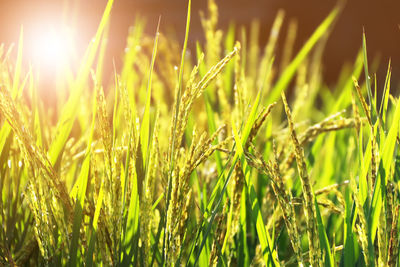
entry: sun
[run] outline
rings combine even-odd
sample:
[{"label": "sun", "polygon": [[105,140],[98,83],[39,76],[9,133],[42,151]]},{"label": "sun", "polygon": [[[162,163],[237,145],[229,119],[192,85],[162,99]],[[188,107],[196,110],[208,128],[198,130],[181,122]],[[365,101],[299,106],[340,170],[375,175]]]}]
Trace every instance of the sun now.
[{"label": "sun", "polygon": [[58,69],[64,67],[69,64],[73,55],[75,48],[75,39],[72,30],[66,27],[54,27],[48,26],[37,28],[29,41],[31,48],[33,56],[32,60],[34,65],[45,71],[50,70]]}]

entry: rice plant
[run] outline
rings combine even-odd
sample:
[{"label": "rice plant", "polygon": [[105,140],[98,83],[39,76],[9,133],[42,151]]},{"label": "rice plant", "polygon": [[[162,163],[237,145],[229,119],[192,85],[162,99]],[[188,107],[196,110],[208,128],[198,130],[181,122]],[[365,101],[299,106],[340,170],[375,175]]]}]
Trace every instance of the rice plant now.
[{"label": "rice plant", "polygon": [[[56,78],[56,104],[50,105],[42,99],[34,68],[23,68],[23,32],[15,54],[4,45],[0,46],[0,211],[0,266],[397,266],[399,259],[398,251],[400,155],[398,148],[399,140],[400,104],[391,86],[391,66],[389,61],[386,80],[378,83],[368,68],[366,33],[359,37],[362,45],[352,67],[344,67],[336,85],[326,85],[322,72],[322,57],[329,33],[342,8],[342,3],[338,4],[307,40],[297,54],[292,54],[297,25],[290,23],[282,50],[276,48],[285,16],[284,10],[278,12],[265,48],[259,45],[257,23],[249,32],[232,27],[226,31],[218,29],[218,8],[213,0],[208,0],[208,11],[200,13],[206,41],[189,52],[191,5],[189,0],[184,44],[156,29],[154,37],[143,34],[143,21],[138,20],[128,35],[121,68],[114,67],[112,83],[106,85],[103,62],[113,1],[109,0],[93,40],[88,46],[78,71],[67,70]],[[280,52],[281,63],[274,60]]]}]

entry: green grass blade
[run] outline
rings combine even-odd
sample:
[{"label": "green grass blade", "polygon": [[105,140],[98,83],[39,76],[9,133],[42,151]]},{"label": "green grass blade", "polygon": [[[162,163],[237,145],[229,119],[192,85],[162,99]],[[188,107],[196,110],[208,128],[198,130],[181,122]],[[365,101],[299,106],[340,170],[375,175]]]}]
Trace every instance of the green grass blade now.
[{"label": "green grass blade", "polygon": [[383,125],[384,127],[386,122],[387,110],[388,104],[390,91],[391,71],[391,60],[389,60],[387,72],[384,86],[384,90],[382,99],[379,112],[380,115],[382,120]]},{"label": "green grass blade", "polygon": [[243,147],[241,143],[241,140],[235,126],[235,123],[232,118],[232,123],[231,123],[234,134],[235,141],[237,145],[237,149],[236,152],[240,159],[244,170],[247,192],[246,192],[250,202],[251,209],[250,213],[257,230],[258,237],[261,245],[262,252],[266,266],[279,266],[279,264],[276,260],[273,249],[271,249],[272,241],[271,237],[266,229],[262,218],[261,211],[259,203],[256,192],[252,183],[250,179],[250,169],[245,160]]},{"label": "green grass blade", "polygon": [[364,30],[363,33],[363,52],[364,66],[365,80],[366,84],[367,92],[369,103],[372,108],[370,108],[370,119],[371,117],[373,123],[375,123],[375,120],[377,116],[376,107],[375,103],[373,100],[372,90],[370,80],[371,79],[369,75],[368,66],[367,51],[366,42],[366,38]]},{"label": "green grass blade", "polygon": [[90,72],[91,67],[93,63],[101,41],[103,32],[109,19],[114,0],[109,0],[104,12],[93,42],[92,42],[87,51],[86,56],[81,67],[67,103],[65,105],[59,118],[56,131],[57,133],[48,151],[50,160],[53,166],[56,164],[59,159],[70,133],[78,111],[79,102],[82,90]]},{"label": "green grass blade", "polygon": [[[207,209],[205,213],[204,214],[203,223],[202,227],[207,226],[203,236],[202,237],[202,241],[198,250],[194,265],[197,265],[199,259],[205,245],[206,244],[208,235],[210,234],[212,225],[215,219],[215,217],[220,206],[221,205],[223,196],[227,188],[228,182],[234,170],[234,167],[239,159],[240,158],[236,157],[232,160],[232,165],[228,172],[227,177],[217,200],[214,210],[211,210],[212,206],[213,205],[209,206],[214,202],[216,195],[211,203],[211,199],[210,201]],[[197,242],[196,242],[192,245],[194,246]],[[220,182],[223,179],[219,179]],[[208,223],[204,222],[208,220]],[[199,235],[197,236],[200,236],[200,232]],[[224,170],[226,170],[225,167]]]},{"label": "green grass blade", "polygon": [[[208,126],[209,128],[209,133],[212,134],[217,130],[216,126],[215,117],[215,113],[212,108],[207,91],[205,91],[204,94],[204,98],[206,109]],[[216,161],[218,174],[221,174],[222,172],[223,165],[221,157],[221,153],[217,150],[214,155]],[[216,140],[214,140],[213,144],[215,145],[219,142]]]},{"label": "green grass blade", "polygon": [[[130,265],[136,244],[135,240],[138,234],[139,222],[139,197],[137,177],[136,172],[133,172],[131,193],[129,205],[127,215],[126,226],[124,230],[122,249],[123,255],[124,253],[123,259],[123,263],[127,262]],[[125,179],[130,180],[127,176]]]},{"label": "green grass blade", "polygon": [[340,91],[342,92],[338,98],[336,102],[332,107],[328,108],[330,114],[331,113],[337,112],[349,106],[351,102],[351,100],[349,96],[354,87],[353,77],[357,77],[356,78],[360,77],[363,67],[362,55],[361,50],[358,54],[353,67],[353,72],[348,77],[343,87]]},{"label": "green grass blade", "polygon": [[318,231],[320,243],[322,247],[325,252],[325,266],[329,266],[333,267],[334,265],[334,260],[332,256],[331,250],[328,238],[325,229],[318,203],[315,197],[316,218],[317,220]]},{"label": "green grass blade", "polygon": [[345,188],[345,212],[344,223],[343,240],[344,247],[341,260],[340,266],[349,267],[354,266],[356,262],[357,258],[356,251],[357,242],[354,235],[353,229],[353,225],[352,220],[353,222],[352,210],[354,210],[354,203],[351,198],[351,192],[350,188]]},{"label": "green grass blade", "polygon": [[161,17],[160,17],[158,22],[155,39],[154,41],[153,50],[148,80],[146,102],[141,124],[140,131],[140,140],[142,153],[144,161],[143,160],[144,165],[143,168],[146,169],[149,155],[150,147],[149,149],[150,143],[150,114],[152,83],[152,75],[154,67],[155,60],[157,52],[157,48],[159,37],[159,29]]},{"label": "green grass blade", "polygon": [[[233,85],[232,87],[233,82],[234,68],[234,62],[229,62],[225,68],[225,69],[223,76],[224,82],[224,87],[229,98],[230,97],[232,96]],[[235,28],[234,24],[230,24],[225,38],[225,50],[227,51],[231,51],[234,49],[235,41]]]},{"label": "green grass blade", "polygon": [[267,100],[268,103],[274,102],[278,100],[282,91],[284,91],[290,83],[300,65],[304,60],[321,37],[325,35],[340,11],[340,7],[336,7],[318,27],[312,35],[304,45],[296,56],[292,61],[286,68],[273,88],[269,94]]},{"label": "green grass blade", "polygon": [[[206,210],[204,214],[204,218],[207,219],[211,211],[211,218],[209,218],[208,226],[204,235],[203,240],[200,246],[198,254],[195,261],[195,266],[205,244],[207,237],[211,230],[211,225],[215,218],[216,214],[226,190],[229,179],[233,172],[235,166],[240,157],[239,149],[237,149],[233,158],[231,162],[232,164],[226,176],[225,183],[222,179],[222,175],[220,176],[216,185],[214,188],[211,196]],[[247,120],[242,132],[242,136],[240,142],[242,148],[245,145],[250,133],[252,127],[256,119],[256,115],[260,102],[262,90],[260,90],[255,100],[250,113]],[[219,187],[222,183],[223,185],[216,204],[214,210],[213,208],[214,202],[218,195]],[[258,205],[253,198],[255,206]],[[259,232],[263,233],[262,227]],[[263,246],[265,243],[263,238],[263,240]],[[255,191],[253,196],[256,196]],[[226,171],[226,164],[224,170]],[[259,220],[258,216],[256,220]]]},{"label": "green grass blade", "polygon": [[246,193],[245,188],[243,188],[241,200],[240,205],[240,222],[239,237],[238,248],[237,246],[238,260],[239,266],[249,266],[250,259],[249,252],[249,248],[246,235],[248,227],[247,224],[247,214],[246,210],[247,197]]},{"label": "green grass blade", "polygon": [[[132,244],[133,238],[137,235],[137,231],[139,222],[139,206],[137,184],[137,176],[135,170],[132,176],[133,176],[131,192],[131,196],[126,217],[126,221],[124,221],[123,230],[121,234],[120,242],[120,246],[121,254],[123,262],[127,262],[130,263],[132,258],[131,254],[132,246],[135,244]],[[124,181],[122,203],[121,218],[123,218],[124,213],[126,205],[126,197],[128,189],[128,184],[130,181],[130,171],[129,173],[131,155],[132,145],[134,146],[137,144],[132,144],[133,142],[132,137],[135,130],[134,121],[133,116],[131,119],[130,126],[128,147],[125,160]]]},{"label": "green grass blade", "polygon": [[[184,43],[181,58],[178,80],[178,88],[177,93],[175,98],[176,100],[176,107],[174,117],[174,126],[173,131],[175,134],[177,123],[180,103],[183,83],[183,75],[185,59],[189,34],[191,15],[191,0],[189,0],[188,3],[187,18],[186,23],[186,27]],[[170,156],[171,160],[174,153],[174,147],[175,139],[173,136],[172,141],[172,150]],[[172,171],[174,162],[172,159],[171,161],[170,171]],[[166,199],[169,199],[169,195],[168,198]]]},{"label": "green grass blade", "polygon": [[69,261],[68,266],[77,266],[78,264],[77,259],[78,261],[79,238],[81,225],[83,217],[83,209],[86,191],[88,181],[90,164],[90,153],[85,157],[80,174],[78,179],[79,185],[75,207],[72,231],[72,235],[70,247],[70,257]]},{"label": "green grass blade", "polygon": [[96,116],[97,108],[97,92],[98,88],[95,88],[95,92],[93,95],[92,120],[91,129],[89,139],[87,145],[85,156],[79,176],[76,183],[78,185],[78,189],[76,197],[72,231],[72,235],[70,247],[70,257],[68,265],[72,267],[77,265],[79,240],[81,226],[83,218],[83,210],[85,201],[86,191],[88,183],[90,167],[91,156],[92,152],[91,151],[92,143],[95,127]]},{"label": "green grass blade", "polygon": [[[216,185],[214,188],[208,203],[207,208],[204,214],[204,217],[208,217],[210,212],[213,208],[214,202],[221,188],[220,199],[225,192],[225,189],[234,168],[234,166],[239,158],[239,154],[237,150],[232,160],[232,165],[229,171],[225,181],[223,181],[223,172],[219,177]],[[242,134],[241,145],[243,146],[245,145],[251,130],[252,126],[256,119],[256,114],[261,100],[262,90],[260,90],[256,98],[249,115],[246,123],[243,129]],[[228,162],[223,169],[225,170]]]},{"label": "green grass blade", "polygon": [[382,184],[385,185],[387,184],[389,177],[391,168],[394,162],[394,153],[399,129],[400,113],[400,104],[397,104],[390,129],[384,144],[380,163],[374,191],[371,203],[371,207],[369,213],[369,233],[371,234],[371,238],[372,242],[374,242],[378,225],[381,208],[383,204],[383,193]]}]

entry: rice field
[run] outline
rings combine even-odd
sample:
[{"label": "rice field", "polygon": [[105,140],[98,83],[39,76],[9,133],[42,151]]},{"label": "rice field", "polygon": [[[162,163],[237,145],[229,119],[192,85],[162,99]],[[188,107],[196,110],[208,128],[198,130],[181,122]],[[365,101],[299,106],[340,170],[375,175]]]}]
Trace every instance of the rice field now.
[{"label": "rice field", "polygon": [[[23,68],[23,32],[16,47],[0,46],[0,223],[0,266],[397,266],[399,259],[399,187],[400,171],[399,132],[400,110],[398,90],[391,88],[391,65],[388,61],[386,80],[378,81],[368,69],[367,34],[360,35],[360,50],[352,65],[345,65],[336,83],[328,86],[324,81],[322,59],[330,31],[342,8],[340,3],[315,30],[299,51],[294,53],[293,45],[298,25],[291,23],[285,36],[281,29],[286,16],[283,10],[277,13],[266,47],[259,46],[257,26],[248,31],[232,25],[226,32],[218,28],[218,8],[213,0],[201,16],[205,39],[205,43],[197,43],[196,49],[189,49],[191,5],[189,0],[185,38],[183,44],[157,29],[153,37],[144,34],[144,22],[138,19],[127,36],[122,66],[110,74],[103,71],[113,0],[109,0],[93,40],[88,46],[78,71],[67,70],[57,76],[56,101],[51,106],[43,99],[34,68]],[[277,56],[278,37],[286,41]],[[111,84],[103,82],[112,74]]]}]

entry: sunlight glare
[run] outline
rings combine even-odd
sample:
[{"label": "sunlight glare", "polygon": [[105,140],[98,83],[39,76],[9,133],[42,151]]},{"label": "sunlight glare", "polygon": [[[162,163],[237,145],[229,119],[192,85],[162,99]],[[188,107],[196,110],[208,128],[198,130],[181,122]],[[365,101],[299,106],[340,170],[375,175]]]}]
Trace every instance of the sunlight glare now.
[{"label": "sunlight glare", "polygon": [[71,30],[67,29],[49,29],[45,30],[37,31],[32,41],[33,49],[33,56],[34,64],[38,65],[42,68],[61,68],[68,64],[73,53],[74,49],[74,40],[73,35]]}]

